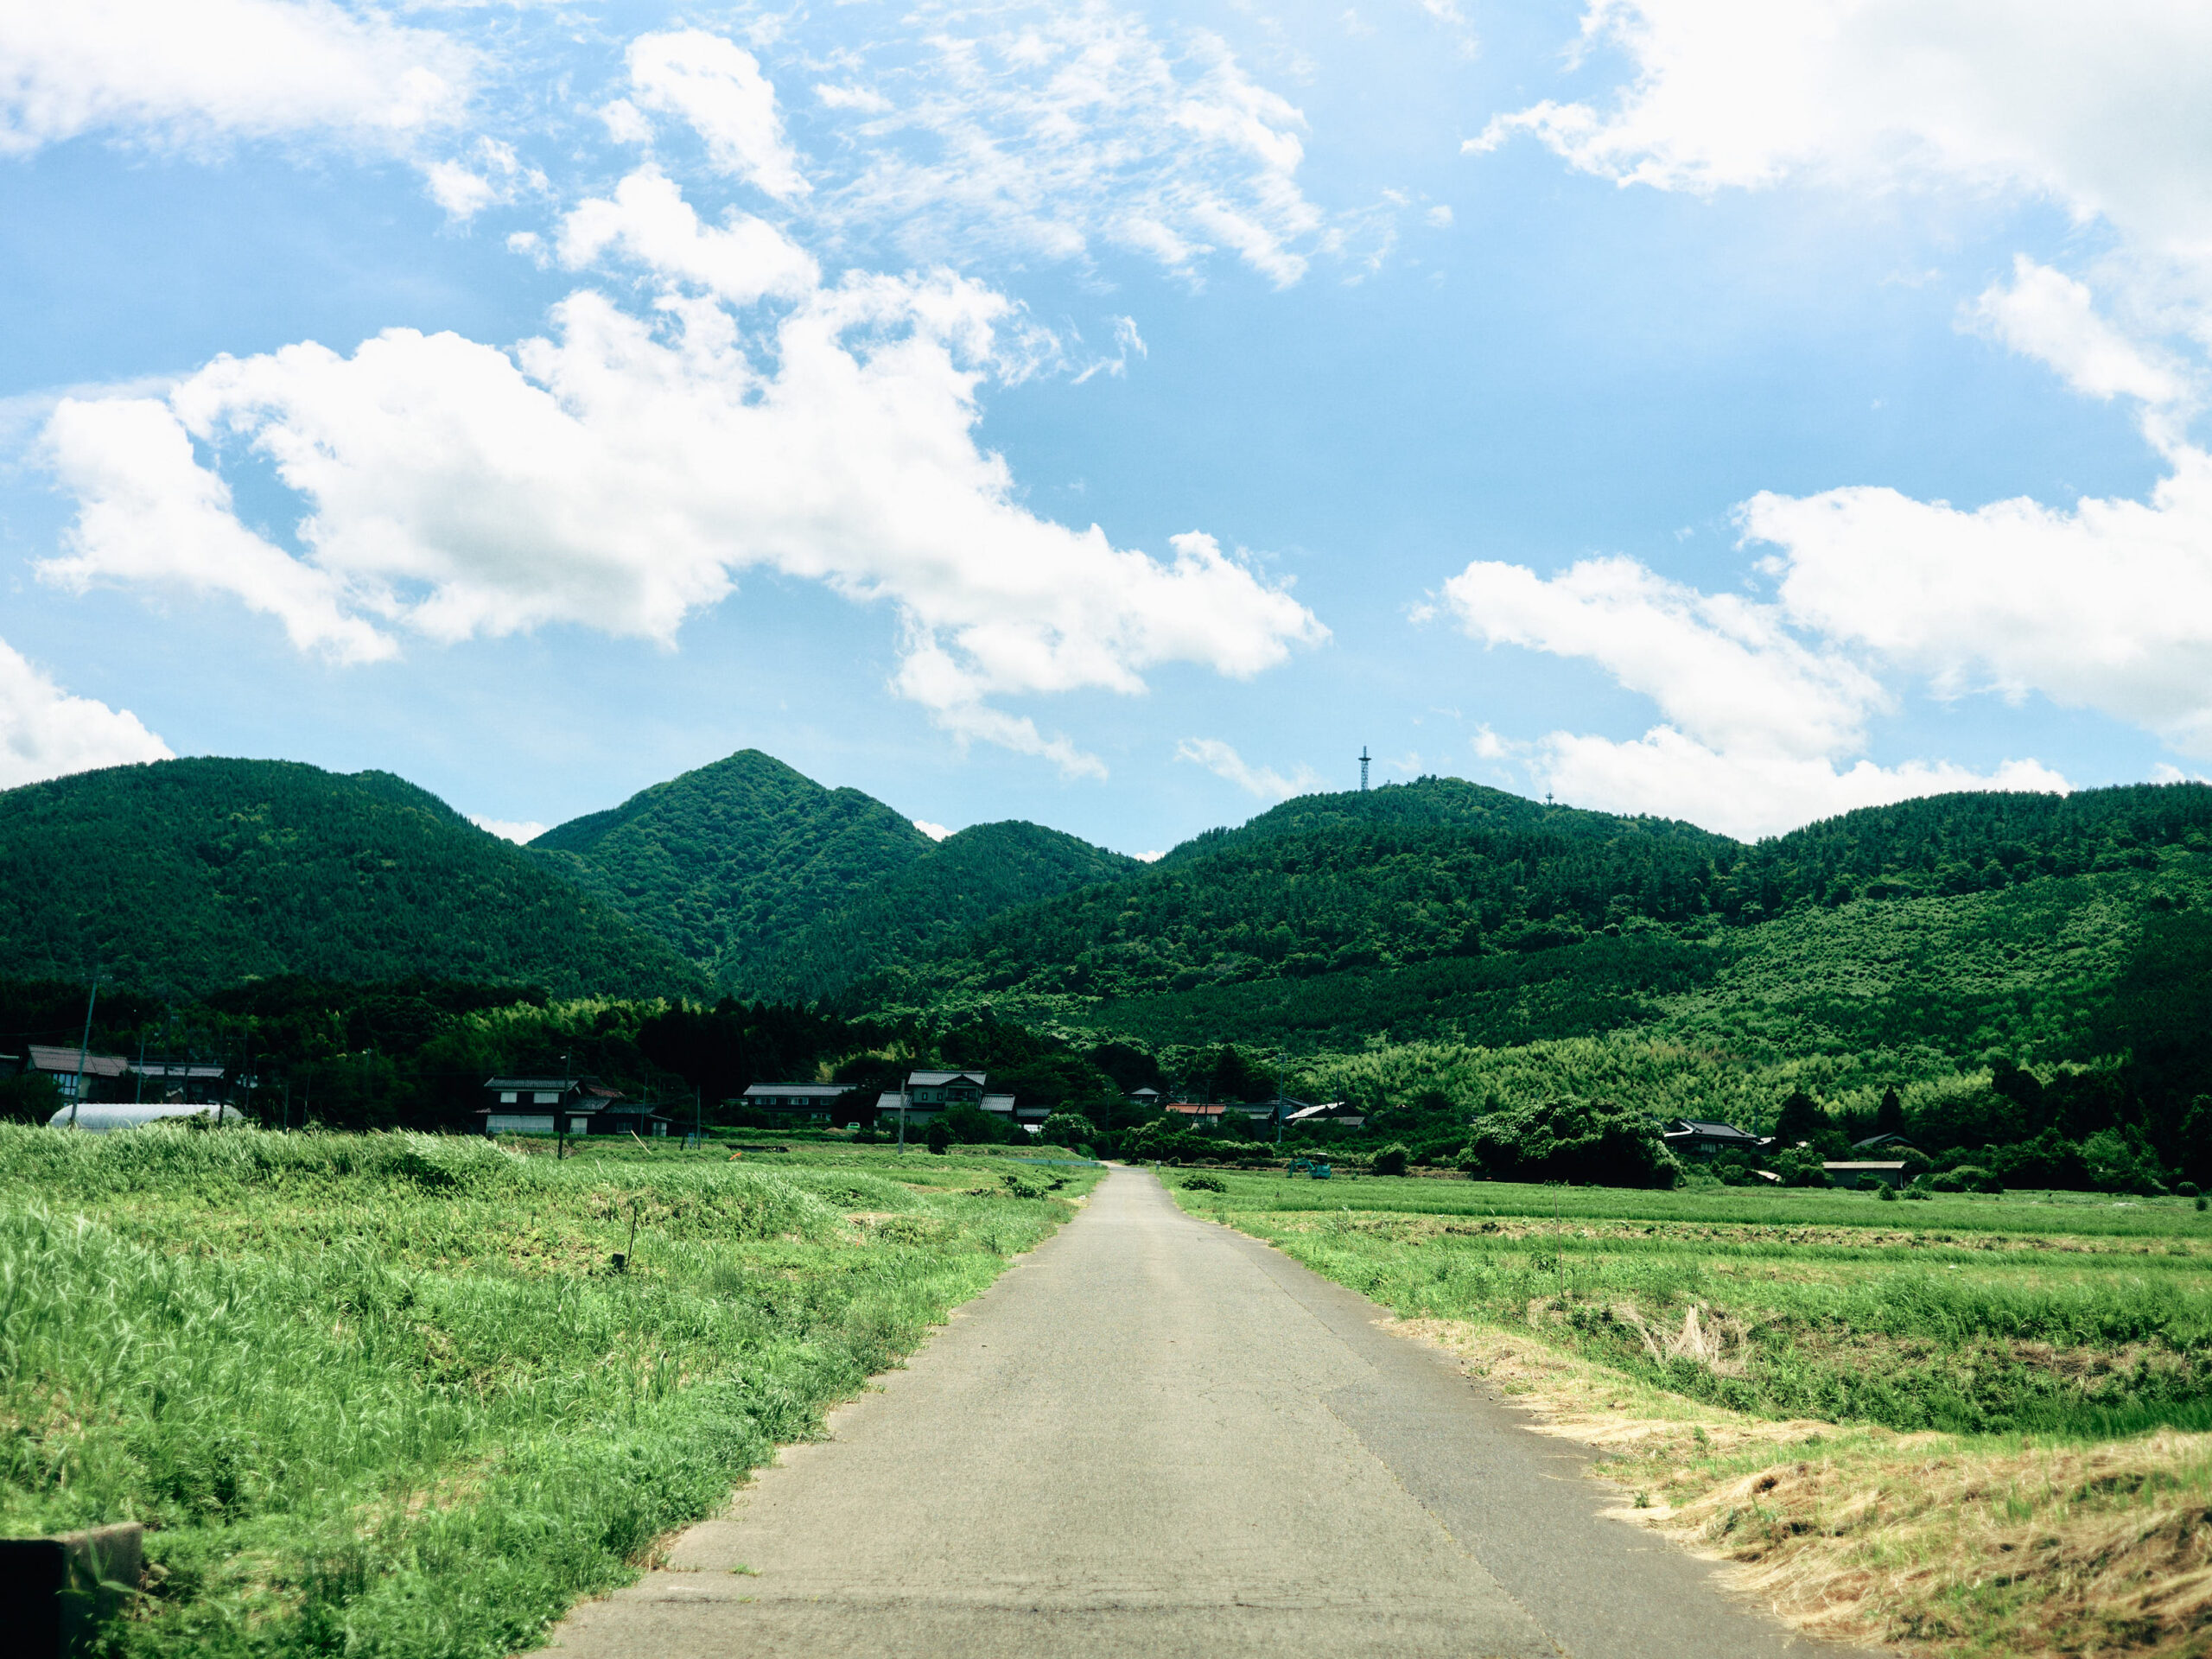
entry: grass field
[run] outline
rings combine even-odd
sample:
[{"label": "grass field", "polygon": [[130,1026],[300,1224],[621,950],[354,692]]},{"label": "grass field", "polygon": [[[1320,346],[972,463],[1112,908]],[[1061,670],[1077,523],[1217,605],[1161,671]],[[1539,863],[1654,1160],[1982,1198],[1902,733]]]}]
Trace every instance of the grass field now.
[{"label": "grass field", "polygon": [[1016,1165],[999,1157],[794,1146],[789,1153],[596,1147],[557,1162],[549,1148],[411,1136],[283,1135],[157,1128],[93,1138],[0,1126],[0,1532],[18,1536],[125,1518],[147,1523],[151,1592],[115,1635],[124,1653],[493,1656],[531,1645],[575,1598],[627,1580],[666,1531],[710,1512],[777,1445],[817,1433],[825,1407],[853,1394],[1064,1219],[1096,1172]]},{"label": "grass field", "polygon": [[1605,1448],[1645,1519],[1734,1560],[1746,1586],[1798,1618],[1840,1636],[1993,1653],[2188,1652],[2212,1650],[2212,1221],[2187,1200],[2027,1194],[1888,1204],[1856,1192],[1721,1190],[1654,1192],[1375,1177],[1319,1183],[1230,1173],[1222,1192],[1179,1191],[1186,1209],[1259,1236],[1387,1306],[1565,1431]]}]

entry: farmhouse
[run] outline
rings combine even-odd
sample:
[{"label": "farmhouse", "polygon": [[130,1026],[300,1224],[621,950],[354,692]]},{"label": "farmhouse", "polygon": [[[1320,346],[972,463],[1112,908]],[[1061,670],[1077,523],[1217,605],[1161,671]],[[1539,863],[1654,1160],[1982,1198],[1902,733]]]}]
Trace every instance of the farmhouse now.
[{"label": "farmhouse", "polygon": [[1823,1168],[1833,1185],[1847,1188],[1882,1184],[1898,1188],[1905,1183],[1905,1164],[1901,1160],[1835,1160],[1823,1162]]},{"label": "farmhouse", "polygon": [[1898,1152],[1917,1150],[1905,1135],[1891,1131],[1853,1142],[1853,1152],[1878,1156]]},{"label": "farmhouse", "polygon": [[1179,1101],[1168,1102],[1162,1109],[1179,1128],[1211,1131],[1217,1130],[1221,1127],[1224,1116],[1236,1109],[1224,1105]]},{"label": "farmhouse", "polygon": [[1350,1128],[1363,1127],[1365,1121],[1364,1110],[1348,1102],[1339,1101],[1301,1107],[1285,1115],[1283,1122],[1289,1126],[1311,1126],[1323,1124],[1334,1124]]},{"label": "farmhouse", "polygon": [[1675,1119],[1673,1127],[1662,1134],[1662,1143],[1680,1155],[1707,1159],[1724,1151],[1737,1150],[1755,1156],[1768,1146],[1768,1141],[1748,1133],[1728,1123],[1700,1120]]},{"label": "farmhouse", "polygon": [[878,1121],[903,1116],[909,1126],[925,1125],[951,1106],[965,1104],[1014,1121],[1033,1129],[1042,1124],[1046,1109],[1024,1107],[1017,1113],[1013,1095],[987,1093],[987,1072],[932,1070],[910,1071],[903,1090],[881,1093],[877,1102]]},{"label": "farmhouse", "polygon": [[745,1105],[795,1119],[823,1122],[833,1122],[835,1103],[847,1090],[844,1085],[834,1084],[791,1083],[755,1083],[744,1090],[741,1098]]},{"label": "farmhouse", "polygon": [[83,1101],[114,1102],[128,1099],[134,1091],[129,1062],[124,1057],[90,1052],[76,1046],[30,1044],[22,1070],[47,1077],[55,1086],[65,1103],[79,1097],[80,1071]]},{"label": "farmhouse", "polygon": [[629,1101],[618,1090],[589,1077],[493,1077],[483,1084],[491,1103],[478,1111],[485,1135],[634,1135],[661,1137],[668,1133],[669,1119],[654,1111],[650,1103]]}]

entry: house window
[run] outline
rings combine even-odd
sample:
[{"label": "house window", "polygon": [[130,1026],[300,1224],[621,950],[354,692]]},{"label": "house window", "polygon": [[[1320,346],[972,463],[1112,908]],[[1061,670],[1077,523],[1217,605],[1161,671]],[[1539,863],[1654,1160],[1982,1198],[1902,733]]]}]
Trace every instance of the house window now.
[{"label": "house window", "polygon": [[518,1099],[518,1091],[513,1090],[507,1090],[500,1092],[499,1100],[502,1104],[511,1104],[517,1103]]},{"label": "house window", "polygon": [[558,1092],[540,1091],[533,1094],[533,1103],[540,1104],[556,1104],[560,1097]]}]

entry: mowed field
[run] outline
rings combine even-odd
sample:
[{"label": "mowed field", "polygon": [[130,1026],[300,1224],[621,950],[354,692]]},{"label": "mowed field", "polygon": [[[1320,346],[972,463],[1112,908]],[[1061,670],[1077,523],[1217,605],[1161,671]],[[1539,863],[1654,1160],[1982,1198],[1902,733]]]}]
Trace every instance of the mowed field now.
[{"label": "mowed field", "polygon": [[1187,1210],[1251,1233],[1395,1312],[1409,1335],[1441,1341],[1558,1432],[1603,1448],[1627,1515],[1737,1562],[1739,1582],[1798,1621],[1839,1636],[1960,1652],[2053,1654],[2212,1651],[2212,1220],[2187,1200],[2036,1193],[1881,1203],[1872,1193],[1703,1188],[1666,1193],[1410,1178],[1310,1180],[1224,1173],[1222,1191],[1179,1190]]},{"label": "mowed field", "polygon": [[1096,1172],[1021,1165],[997,1156],[794,1146],[788,1152],[595,1147],[557,1162],[550,1147],[406,1135],[289,1135],[156,1128],[94,1138],[0,1125],[0,1531],[18,1536],[125,1519],[146,1522],[150,1591],[113,1636],[125,1654],[498,1656],[535,1644],[575,1598],[632,1579],[668,1530],[710,1513],[779,1444],[816,1435],[827,1406],[852,1395],[1065,1219]]}]

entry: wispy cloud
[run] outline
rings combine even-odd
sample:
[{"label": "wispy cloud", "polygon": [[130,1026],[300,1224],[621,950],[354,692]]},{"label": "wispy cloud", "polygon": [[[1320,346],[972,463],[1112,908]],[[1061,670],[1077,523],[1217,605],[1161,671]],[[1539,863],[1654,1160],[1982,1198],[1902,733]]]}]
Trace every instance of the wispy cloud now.
[{"label": "wispy cloud", "polygon": [[1219,739],[1192,738],[1179,741],[1174,758],[1198,764],[1256,798],[1274,802],[1325,788],[1325,780],[1302,762],[1287,775],[1269,767],[1254,766],[1245,761],[1234,747]]}]

